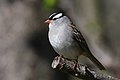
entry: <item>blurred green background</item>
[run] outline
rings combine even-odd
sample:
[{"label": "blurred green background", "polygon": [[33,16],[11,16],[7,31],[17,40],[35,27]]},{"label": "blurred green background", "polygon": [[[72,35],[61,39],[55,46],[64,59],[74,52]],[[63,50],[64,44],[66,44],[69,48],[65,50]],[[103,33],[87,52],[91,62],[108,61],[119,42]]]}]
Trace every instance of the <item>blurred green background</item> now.
[{"label": "blurred green background", "polygon": [[[90,49],[96,58],[106,67],[107,71],[107,73],[115,77],[116,77],[120,78],[120,61],[120,25],[120,0],[0,0],[0,80],[77,80],[77,78],[75,78],[65,73],[51,69],[51,63],[55,56],[57,56],[57,55],[51,46],[48,40],[47,31],[48,33],[48,25],[44,24],[44,22],[48,17],[50,15],[54,12],[58,12],[61,11],[65,13],[66,15],[70,17],[73,22],[80,30],[84,36],[90,48]],[[86,58],[81,56],[80,59],[81,63],[87,65],[91,68],[97,70],[97,69],[93,63]]]}]

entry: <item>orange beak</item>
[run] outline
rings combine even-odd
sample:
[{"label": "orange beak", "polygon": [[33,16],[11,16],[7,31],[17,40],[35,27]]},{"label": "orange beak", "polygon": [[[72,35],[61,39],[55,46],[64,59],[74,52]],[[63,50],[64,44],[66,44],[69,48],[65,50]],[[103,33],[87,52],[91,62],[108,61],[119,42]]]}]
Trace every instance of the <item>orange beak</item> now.
[{"label": "orange beak", "polygon": [[51,23],[51,20],[47,19],[49,20],[47,20],[43,23],[49,23],[47,24]]}]

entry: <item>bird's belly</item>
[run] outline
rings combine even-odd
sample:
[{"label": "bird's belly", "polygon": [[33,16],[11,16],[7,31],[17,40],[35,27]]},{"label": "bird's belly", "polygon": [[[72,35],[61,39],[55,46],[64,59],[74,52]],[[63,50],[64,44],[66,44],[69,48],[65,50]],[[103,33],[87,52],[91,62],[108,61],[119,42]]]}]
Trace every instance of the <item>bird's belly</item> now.
[{"label": "bird's belly", "polygon": [[63,55],[65,58],[72,59],[77,59],[77,58],[81,53],[81,51],[79,45],[75,42],[74,41],[74,40],[66,38],[68,39],[64,40],[61,38],[58,37],[60,36],[55,36],[54,39],[53,37],[51,41],[50,39],[50,42],[54,49],[59,55]]},{"label": "bird's belly", "polygon": [[56,52],[60,55],[62,55],[66,58],[71,59],[77,59],[80,54],[81,56],[81,51],[79,47],[80,46],[75,45],[77,46],[74,45],[70,45],[72,46],[63,46],[65,47],[61,49],[55,48],[54,48]]},{"label": "bird's belly", "polygon": [[53,31],[49,32],[49,39],[50,43],[54,49],[59,55],[63,55],[65,57],[69,59],[75,59],[81,54],[81,50],[79,49],[81,49],[77,43],[73,38],[73,34],[72,36],[73,32],[72,34],[71,31],[67,29],[65,29],[62,31],[61,32],[59,28],[58,32],[56,29],[56,33],[53,33]]}]

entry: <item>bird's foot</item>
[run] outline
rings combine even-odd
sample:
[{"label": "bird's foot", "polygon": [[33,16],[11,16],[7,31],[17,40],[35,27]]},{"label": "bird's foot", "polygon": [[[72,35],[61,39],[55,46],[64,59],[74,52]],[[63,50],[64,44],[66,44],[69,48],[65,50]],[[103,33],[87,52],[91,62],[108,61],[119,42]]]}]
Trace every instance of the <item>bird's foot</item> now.
[{"label": "bird's foot", "polygon": [[73,63],[73,69],[76,77],[78,74],[79,73],[77,73],[79,65],[77,60],[75,60],[73,61],[74,65]]},{"label": "bird's foot", "polygon": [[73,68],[74,68],[75,71],[78,66],[78,62],[76,60],[72,62],[74,62]]},{"label": "bird's foot", "polygon": [[[61,70],[65,64],[66,63],[61,63],[63,64],[60,64],[59,70]],[[59,57],[60,61],[62,59],[64,59],[63,55],[60,55]]]}]

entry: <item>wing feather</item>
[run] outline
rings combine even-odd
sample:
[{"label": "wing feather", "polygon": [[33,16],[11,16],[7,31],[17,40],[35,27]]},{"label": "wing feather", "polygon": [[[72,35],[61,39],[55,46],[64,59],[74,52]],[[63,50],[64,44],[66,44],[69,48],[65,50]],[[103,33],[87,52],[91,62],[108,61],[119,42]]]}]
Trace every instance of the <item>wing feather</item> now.
[{"label": "wing feather", "polygon": [[77,41],[79,45],[83,50],[83,51],[87,52],[85,51],[89,52],[90,52],[90,51],[86,42],[80,31],[73,25],[71,25],[71,26],[73,30],[73,38]]}]

